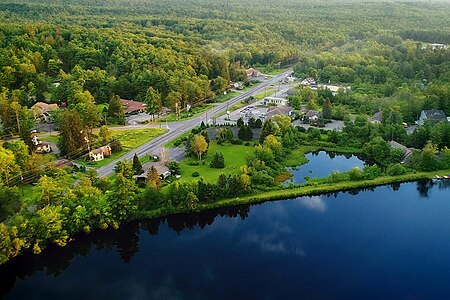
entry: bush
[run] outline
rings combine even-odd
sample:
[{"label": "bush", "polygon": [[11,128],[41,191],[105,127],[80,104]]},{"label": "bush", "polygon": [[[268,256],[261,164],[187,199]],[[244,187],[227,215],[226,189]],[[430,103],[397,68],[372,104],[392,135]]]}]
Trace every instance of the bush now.
[{"label": "bush", "polygon": [[192,177],[199,177],[200,176],[199,172],[193,172],[192,175]]},{"label": "bush", "polygon": [[191,161],[187,163],[188,165],[193,166],[198,166],[199,164],[199,162],[197,161]]},{"label": "bush", "polygon": [[120,141],[116,140],[112,140],[114,141],[111,141],[110,146],[111,150],[113,153],[122,151],[123,149],[123,147]]},{"label": "bush", "polygon": [[231,142],[231,144],[238,145],[242,145],[243,143],[243,141],[239,139],[232,139]]},{"label": "bush", "polygon": [[363,180],[364,178],[364,174],[362,170],[361,170],[357,167],[355,167],[348,172],[349,178],[352,181],[356,181]]},{"label": "bush", "polygon": [[387,168],[387,174],[390,176],[397,176],[401,175],[406,174],[406,168],[402,165],[399,163],[392,165]]},{"label": "bush", "polygon": [[251,146],[251,143],[249,142],[247,142],[243,145],[247,146]]},{"label": "bush", "polygon": [[224,168],[225,166],[224,158],[222,153],[220,152],[216,152],[210,164],[210,167],[213,168]]}]

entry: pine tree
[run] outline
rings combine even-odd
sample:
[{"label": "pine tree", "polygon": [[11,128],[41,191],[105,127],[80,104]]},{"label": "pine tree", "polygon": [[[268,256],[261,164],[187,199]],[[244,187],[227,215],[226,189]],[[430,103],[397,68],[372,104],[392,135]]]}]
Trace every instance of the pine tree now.
[{"label": "pine tree", "polygon": [[133,157],[133,166],[134,174],[138,175],[143,173],[143,168],[141,163],[136,153],[135,153]]},{"label": "pine tree", "polygon": [[147,179],[147,183],[150,188],[157,189],[161,188],[162,183],[159,175],[158,172],[154,166],[152,166],[148,172]]}]

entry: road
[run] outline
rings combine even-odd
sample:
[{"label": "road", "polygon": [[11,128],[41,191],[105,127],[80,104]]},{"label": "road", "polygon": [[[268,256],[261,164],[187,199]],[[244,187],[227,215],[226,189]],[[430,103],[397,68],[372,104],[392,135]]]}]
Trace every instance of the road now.
[{"label": "road", "polygon": [[282,79],[292,73],[292,69],[289,69],[284,72],[238,95],[226,102],[218,104],[203,114],[188,120],[184,121],[167,123],[162,125],[163,129],[165,127],[170,131],[156,138],[125,154],[119,158],[97,169],[97,171],[100,177],[104,177],[112,175],[114,172],[114,168],[119,161],[124,160],[131,160],[136,153],[139,158],[150,153],[155,154],[159,154],[161,147],[168,142],[197,126],[203,121],[207,121],[209,117],[212,117],[263,89],[268,86],[277,83]]}]

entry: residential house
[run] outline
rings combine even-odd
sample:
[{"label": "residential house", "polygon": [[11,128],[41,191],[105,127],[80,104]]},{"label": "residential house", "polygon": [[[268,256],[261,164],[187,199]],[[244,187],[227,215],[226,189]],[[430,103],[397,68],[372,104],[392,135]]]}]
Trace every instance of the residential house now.
[{"label": "residential house", "polygon": [[33,134],[31,137],[32,142],[34,151],[38,153],[47,153],[52,152],[52,148],[50,143],[40,141],[37,135]]},{"label": "residential house", "polygon": [[108,146],[104,146],[97,149],[91,150],[89,153],[89,159],[93,161],[100,161],[107,157],[111,156],[112,152],[110,147]]},{"label": "residential house", "polygon": [[262,102],[263,105],[276,106],[287,106],[289,102],[287,99],[282,98],[270,97],[266,97]]},{"label": "residential house", "polygon": [[419,125],[423,125],[426,120],[429,120],[434,123],[438,123],[442,121],[443,121],[447,122],[447,118],[442,110],[422,110],[419,120],[416,121],[416,124]]},{"label": "residential house", "polygon": [[341,85],[333,84],[318,84],[318,88],[320,88],[329,89],[332,93],[333,96],[335,96],[338,92],[341,88],[343,92],[347,92],[350,90],[350,86],[347,86],[345,87]]},{"label": "residential house", "polygon": [[52,121],[51,117],[51,113],[59,109],[57,104],[49,104],[42,102],[38,102],[32,106],[31,109],[33,112],[34,118],[36,122],[44,122],[48,123]]},{"label": "residential house", "polygon": [[34,145],[34,151],[38,153],[48,153],[52,151],[52,149],[51,145],[47,142],[43,142],[39,141],[39,143]]},{"label": "residential house", "polygon": [[309,110],[305,115],[306,120],[311,124],[317,124],[317,122],[321,117],[322,119],[322,113],[318,111],[314,110]]},{"label": "residential house", "polygon": [[389,143],[392,148],[398,149],[402,151],[402,155],[401,160],[402,163],[409,161],[410,158],[413,152],[411,149],[395,141],[390,141]]},{"label": "residential house", "polygon": [[152,166],[155,167],[158,173],[161,180],[163,180],[170,176],[171,174],[167,166],[164,165],[159,162],[148,162],[143,165],[143,170],[145,171],[141,174],[133,176],[138,182],[146,183],[150,170]]},{"label": "residential house", "polygon": [[315,79],[311,77],[310,77],[303,79],[300,84],[302,86],[317,87],[317,84]]},{"label": "residential house", "polygon": [[257,77],[261,76],[261,72],[255,69],[251,68],[245,70],[247,78],[253,77]]},{"label": "residential house", "polygon": [[292,117],[293,115],[293,108],[289,106],[277,106],[275,107],[270,107],[268,111],[267,112],[267,117],[270,118],[274,117],[276,115],[284,115]]},{"label": "residential house", "polygon": [[371,121],[372,124],[380,124],[382,121],[382,112],[380,111],[378,112],[377,112],[372,116]]},{"label": "residential house", "polygon": [[124,107],[124,111],[125,115],[132,115],[140,113],[146,112],[146,104],[142,102],[132,100],[120,99],[121,102],[123,107]]}]

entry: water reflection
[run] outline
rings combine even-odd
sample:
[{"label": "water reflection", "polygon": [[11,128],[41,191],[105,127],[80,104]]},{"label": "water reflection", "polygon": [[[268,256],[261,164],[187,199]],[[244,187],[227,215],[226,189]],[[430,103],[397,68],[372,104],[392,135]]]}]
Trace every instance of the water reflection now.
[{"label": "water reflection", "polygon": [[[324,249],[323,244],[333,243],[345,245],[345,241],[333,241],[338,238],[342,239],[347,234],[347,244],[354,238],[349,233],[355,234],[355,228],[352,224],[340,231],[329,235],[322,241],[316,241],[316,248],[311,241],[316,238],[315,231],[308,232],[311,225],[323,226],[322,235],[351,216],[356,221],[362,211],[354,210],[361,206],[368,210],[367,198],[377,198],[381,201],[393,191],[399,191],[398,196],[404,195],[408,200],[420,197],[436,199],[437,190],[450,189],[450,180],[444,181],[423,180],[416,183],[389,185],[390,190],[385,188],[372,188],[318,196],[302,197],[290,202],[281,201],[252,206],[259,214],[244,223],[237,222],[231,227],[229,218],[236,220],[246,220],[249,216],[251,207],[247,205],[212,210],[200,213],[175,215],[158,219],[127,223],[116,230],[110,229],[95,232],[89,235],[80,235],[65,247],[50,246],[40,255],[27,254],[11,261],[0,268],[0,276],[2,280],[0,287],[0,295],[5,295],[14,288],[17,280],[32,277],[37,273],[41,273],[57,277],[66,271],[79,256],[88,257],[97,251],[99,257],[115,251],[127,266],[138,260],[138,252],[150,251],[142,245],[143,233],[147,232],[152,236],[167,235],[167,228],[186,238],[177,240],[165,248],[155,248],[160,257],[169,249],[177,245],[176,251],[185,251],[185,247],[203,241],[194,236],[209,233],[205,240],[223,238],[223,228],[229,229],[229,239],[224,239],[226,250],[246,253],[251,256],[257,252],[264,256],[291,257],[302,257],[319,256],[318,249]],[[177,293],[173,275],[168,270],[161,275],[158,287],[153,290],[150,296],[157,295],[166,298]],[[215,275],[213,266],[206,264],[199,267],[205,282],[212,281]],[[348,195],[356,195],[364,191],[375,191],[370,193],[351,205],[329,198],[356,199]],[[137,282],[129,284],[137,296],[140,292],[141,286]],[[196,228],[196,232],[183,234],[183,230]],[[214,231],[202,230],[214,223]],[[382,231],[370,233],[374,235],[384,235]],[[331,216],[335,216],[336,220],[325,222]],[[367,241],[363,240],[357,247],[363,247]],[[361,222],[365,222],[366,216],[361,215]],[[339,213],[344,214],[345,218],[339,219]],[[344,253],[346,249],[339,249],[338,253]],[[394,217],[401,218],[404,211],[400,214]],[[220,251],[225,250],[221,244]],[[171,261],[170,255],[166,260]],[[189,264],[186,268],[193,268]],[[157,255],[145,253],[150,256]],[[391,226],[387,232],[391,232]]]}]

